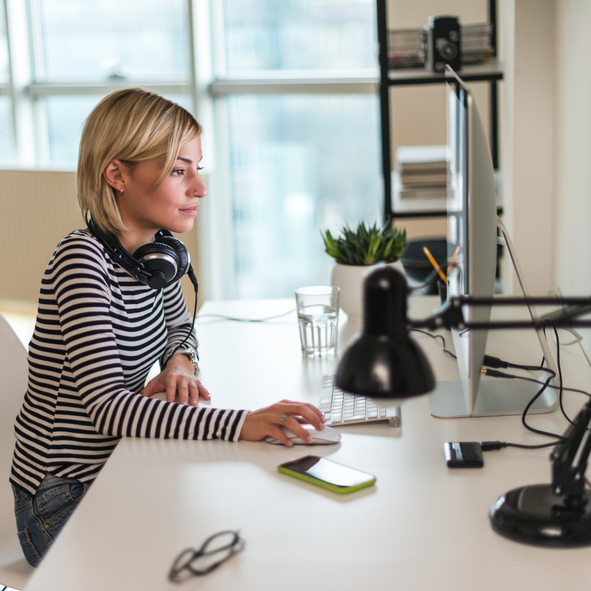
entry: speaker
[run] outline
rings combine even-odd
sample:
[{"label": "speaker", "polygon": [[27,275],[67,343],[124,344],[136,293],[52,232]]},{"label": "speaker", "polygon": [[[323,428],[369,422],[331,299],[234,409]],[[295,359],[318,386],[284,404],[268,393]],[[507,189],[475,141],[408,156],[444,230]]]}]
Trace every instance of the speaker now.
[{"label": "speaker", "polygon": [[102,231],[90,217],[87,221],[89,232],[100,241],[111,256],[113,261],[118,264],[139,281],[153,289],[159,290],[169,284],[179,280],[188,272],[192,279],[193,275],[189,253],[183,243],[166,230],[159,230],[155,236],[154,242],[140,246],[132,255],[125,250],[116,235]]},{"label": "speaker", "polygon": [[454,70],[460,70],[462,63],[461,40],[461,29],[458,17],[446,16],[440,16],[438,17],[430,17],[428,26],[424,28],[423,43],[423,47],[425,68],[436,73],[442,73],[445,69],[445,65],[449,65]]}]

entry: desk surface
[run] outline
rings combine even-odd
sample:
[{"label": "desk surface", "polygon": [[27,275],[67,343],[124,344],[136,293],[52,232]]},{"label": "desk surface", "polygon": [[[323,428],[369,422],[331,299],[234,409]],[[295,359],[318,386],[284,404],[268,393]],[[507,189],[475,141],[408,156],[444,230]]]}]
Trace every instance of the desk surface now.
[{"label": "desk surface", "polygon": [[[489,526],[488,511],[500,494],[519,486],[550,481],[549,451],[509,449],[486,453],[484,469],[450,471],[444,462],[443,443],[449,440],[497,440],[539,444],[540,439],[522,428],[519,417],[440,420],[430,415],[426,396],[403,402],[401,429],[382,425],[345,427],[340,445],[286,448],[262,443],[193,442],[123,439],[27,587],[31,591],[153,590],[180,588],[167,581],[168,570],[177,554],[186,547],[198,547],[210,534],[227,529],[239,529],[246,542],[245,550],[210,575],[184,583],[182,589],[258,591],[336,589],[472,591],[511,589],[587,589],[591,578],[591,549],[553,550],[521,545],[498,536]],[[335,359],[301,359],[296,319],[294,314],[262,324],[244,324],[206,316],[198,321],[203,382],[211,392],[214,405],[255,409],[283,398],[316,401],[322,374],[334,371]],[[278,463],[312,452],[377,475],[377,486],[342,497],[276,472]],[[291,309],[290,299],[262,302],[214,302],[205,304],[201,313],[218,313],[257,318]],[[590,382],[591,372],[580,351],[572,347],[562,351],[566,385],[585,388]],[[456,368],[433,338],[418,335],[440,379],[453,379]],[[562,432],[566,425],[557,412],[531,419],[537,427]],[[345,322],[341,327],[341,344],[360,328]],[[574,413],[583,401],[572,394],[567,401]],[[411,298],[412,306],[432,306],[428,298]]]}]

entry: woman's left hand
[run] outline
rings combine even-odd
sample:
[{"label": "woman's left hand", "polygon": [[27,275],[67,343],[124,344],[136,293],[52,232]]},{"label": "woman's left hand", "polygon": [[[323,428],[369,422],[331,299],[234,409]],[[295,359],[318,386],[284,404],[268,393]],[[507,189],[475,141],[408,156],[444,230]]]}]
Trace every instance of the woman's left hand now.
[{"label": "woman's left hand", "polygon": [[208,391],[194,375],[194,366],[190,360],[184,355],[174,355],[168,362],[166,368],[157,376],[150,381],[139,394],[149,397],[159,392],[166,392],[166,400],[172,402],[177,401],[181,404],[189,404],[192,406],[198,406],[199,402],[199,397],[209,401],[211,397]]}]

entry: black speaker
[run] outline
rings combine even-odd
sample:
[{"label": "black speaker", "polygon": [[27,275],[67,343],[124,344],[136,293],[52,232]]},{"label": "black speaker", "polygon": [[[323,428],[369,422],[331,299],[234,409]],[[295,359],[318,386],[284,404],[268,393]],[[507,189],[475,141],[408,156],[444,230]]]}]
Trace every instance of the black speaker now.
[{"label": "black speaker", "polygon": [[445,69],[445,65],[449,65],[453,69],[457,71],[461,69],[462,62],[461,39],[461,29],[458,17],[447,16],[429,17],[429,24],[424,28],[423,44],[424,60],[425,68],[430,71],[437,73],[442,73]]},{"label": "black speaker", "polygon": [[179,280],[187,273],[192,274],[190,255],[183,243],[166,230],[161,230],[156,233],[154,242],[141,246],[131,255],[123,247],[115,234],[103,232],[90,217],[87,221],[89,232],[102,243],[112,259],[140,282],[154,289],[159,290],[169,284]]}]

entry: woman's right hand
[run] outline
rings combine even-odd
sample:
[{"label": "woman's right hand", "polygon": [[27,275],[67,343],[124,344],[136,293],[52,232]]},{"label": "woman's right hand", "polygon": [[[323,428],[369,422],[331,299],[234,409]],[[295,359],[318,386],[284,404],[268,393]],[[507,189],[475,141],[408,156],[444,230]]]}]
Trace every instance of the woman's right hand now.
[{"label": "woman's right hand", "polygon": [[325,421],[322,412],[312,404],[284,400],[268,407],[248,413],[242,428],[240,439],[248,441],[261,441],[268,435],[280,441],[287,446],[294,445],[280,426],[288,428],[304,441],[311,443],[312,439],[309,433],[301,425],[305,423],[311,424],[316,430],[323,430]]}]

